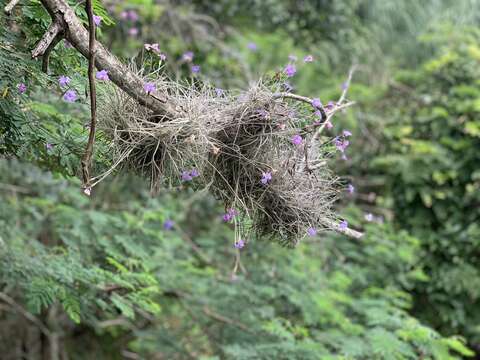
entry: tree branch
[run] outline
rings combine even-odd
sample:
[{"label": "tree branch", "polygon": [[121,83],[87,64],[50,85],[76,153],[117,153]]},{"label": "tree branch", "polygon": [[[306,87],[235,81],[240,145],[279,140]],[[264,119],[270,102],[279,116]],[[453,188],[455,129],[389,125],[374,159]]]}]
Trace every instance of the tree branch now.
[{"label": "tree branch", "polygon": [[[170,117],[178,111],[167,102],[167,94],[163,93],[155,93],[155,98],[145,92],[143,87],[144,82],[141,78],[131,71],[124,64],[97,41],[95,41],[96,54],[95,59],[95,64],[98,69],[103,70],[107,70],[110,80],[142,105],[152,110],[155,114]],[[89,57],[89,34],[78,18],[73,10],[65,0],[40,0],[52,18],[54,24],[57,18],[62,20],[66,38],[81,54],[87,58]]]},{"label": "tree branch", "polygon": [[328,118],[327,117],[325,110],[322,105],[321,105],[317,107],[312,104],[313,100],[311,98],[295,94],[289,93],[278,93],[273,95],[274,100],[275,99],[284,98],[289,98],[293,99],[310,104],[315,110],[319,110],[319,111],[321,115],[321,120],[324,121]]},{"label": "tree branch", "polygon": [[95,67],[95,57],[96,27],[93,16],[92,0],[86,0],[85,6],[88,15],[89,29],[89,53],[88,60],[89,64],[88,69],[88,74],[90,94],[90,101],[91,121],[88,142],[81,162],[83,178],[83,185],[84,189],[90,189],[90,169],[93,152],[93,147],[95,139],[96,123],[96,98],[95,77],[94,73]]},{"label": "tree branch", "polygon": [[32,51],[32,58],[36,58],[44,54],[48,51],[49,47],[51,52],[52,45],[57,37],[63,32],[64,28],[61,19],[55,18],[46,32],[40,40]]},{"label": "tree branch", "polygon": [[13,9],[20,1],[21,0],[12,0],[5,6],[4,11],[7,15],[10,15]]},{"label": "tree branch", "polygon": [[59,42],[63,39],[63,35],[62,34],[58,34],[53,40],[46,50],[45,51],[42,58],[42,71],[47,74],[48,74],[49,59],[50,57],[51,52]]}]

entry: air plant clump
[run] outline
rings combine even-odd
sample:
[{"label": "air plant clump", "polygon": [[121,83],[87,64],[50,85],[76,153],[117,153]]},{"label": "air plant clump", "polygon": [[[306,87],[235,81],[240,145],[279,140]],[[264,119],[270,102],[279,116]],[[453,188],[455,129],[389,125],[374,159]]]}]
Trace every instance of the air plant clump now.
[{"label": "air plant clump", "polygon": [[[310,99],[301,101],[281,92],[281,82],[266,84],[259,82],[244,93],[234,94],[205,85],[200,87],[184,86],[164,80],[144,79],[152,93],[158,90],[165,95],[174,113],[156,115],[127,95],[113,87],[104,92],[105,97],[99,110],[99,125],[112,139],[113,166],[108,172],[96,178],[97,183],[120,165],[125,165],[146,176],[151,180],[153,191],[162,187],[187,186],[197,188],[206,188],[229,209],[235,209],[239,238],[246,239],[256,236],[268,236],[287,246],[294,246],[313,229],[335,229],[339,223],[332,207],[339,193],[337,179],[328,168],[327,161],[335,151],[334,138],[320,134],[325,125],[318,126],[318,116]],[[338,106],[334,105],[323,122],[329,121]],[[195,169],[195,176],[191,176],[190,169]]]}]

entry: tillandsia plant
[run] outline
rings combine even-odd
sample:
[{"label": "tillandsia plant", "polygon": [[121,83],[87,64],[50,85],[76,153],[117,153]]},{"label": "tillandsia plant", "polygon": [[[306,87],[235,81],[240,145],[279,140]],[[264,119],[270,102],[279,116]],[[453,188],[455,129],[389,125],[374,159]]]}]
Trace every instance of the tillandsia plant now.
[{"label": "tillandsia plant", "polygon": [[[196,188],[207,188],[229,208],[235,210],[236,237],[235,244],[242,244],[253,235],[273,237],[285,245],[294,246],[303,238],[323,229],[338,231],[358,239],[362,234],[348,228],[346,221],[340,220],[332,209],[339,192],[337,177],[329,170],[327,160],[338,150],[344,159],[350,133],[346,130],[338,137],[324,136],[324,130],[330,128],[333,114],[353,104],[346,97],[354,68],[350,72],[339,100],[324,106],[318,98],[309,98],[291,93],[286,80],[298,71],[294,59],[270,79],[259,81],[242,93],[234,93],[218,89],[195,78],[202,69],[192,63],[193,53],[184,55],[185,61],[191,62],[192,84],[184,85],[169,80],[157,71],[144,76],[124,65],[95,39],[95,27],[101,20],[93,14],[90,1],[86,2],[89,24],[88,31],[65,0],[41,0],[42,4],[52,17],[52,24],[32,52],[33,58],[43,55],[44,67],[48,69],[48,55],[57,42],[64,38],[83,55],[89,59],[89,73],[91,112],[90,136],[82,163],[84,193],[89,195],[92,188],[120,165],[125,164],[150,178],[154,190],[164,184],[172,186],[191,182]],[[94,64],[98,70],[96,80],[115,84],[103,88],[100,101],[98,125],[112,140],[113,167],[98,177],[90,177],[90,168],[96,124],[96,98]],[[147,43],[149,50],[156,51],[159,47]],[[9,12],[16,0],[7,5]]]}]

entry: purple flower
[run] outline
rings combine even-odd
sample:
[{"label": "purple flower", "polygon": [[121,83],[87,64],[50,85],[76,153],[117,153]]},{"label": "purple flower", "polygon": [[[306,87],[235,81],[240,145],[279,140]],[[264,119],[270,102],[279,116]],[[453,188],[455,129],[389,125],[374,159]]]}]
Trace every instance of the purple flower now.
[{"label": "purple flower", "polygon": [[67,76],[62,75],[61,77],[60,75],[58,82],[60,87],[64,87],[64,86],[68,85],[71,79]]},{"label": "purple flower", "polygon": [[348,156],[347,158],[346,154],[343,153],[341,157],[342,160],[347,161],[348,160]]},{"label": "purple flower", "polygon": [[344,137],[348,137],[352,135],[352,133],[348,130],[343,130],[342,134],[343,134]]},{"label": "purple flower", "polygon": [[342,83],[341,88],[344,92],[345,91],[348,89],[348,84],[349,83],[346,82]]},{"label": "purple flower", "polygon": [[245,245],[245,244],[244,240],[240,239],[237,241],[235,241],[234,246],[234,247],[238,249],[242,249]]},{"label": "purple flower", "polygon": [[152,51],[156,53],[158,53],[160,52],[159,45],[158,43],[148,44],[147,42],[145,45],[144,43],[144,48],[148,51]]},{"label": "purple flower", "polygon": [[193,178],[190,171],[183,171],[181,174],[181,180],[184,181],[191,181]]},{"label": "purple flower", "polygon": [[91,194],[91,192],[92,188],[90,187],[86,187],[83,189],[83,193],[88,196],[92,195]]},{"label": "purple flower", "polygon": [[312,55],[309,55],[305,56],[303,60],[304,60],[305,63],[313,62],[313,57]]},{"label": "purple flower", "polygon": [[19,93],[22,94],[26,92],[27,88],[27,86],[23,83],[19,83],[21,84],[18,84],[17,88]]},{"label": "purple flower", "polygon": [[147,94],[149,94],[156,91],[156,85],[152,82],[148,82],[144,83],[144,89]]},{"label": "purple flower", "polygon": [[102,18],[101,16],[93,15],[93,20],[96,26],[100,26],[101,20],[102,22]]},{"label": "purple flower", "polygon": [[218,97],[222,96],[223,94],[224,96],[224,90],[219,88],[215,88],[215,92]]},{"label": "purple flower", "polygon": [[166,54],[162,53],[161,54],[160,52],[159,57],[161,61],[165,61],[167,58]]},{"label": "purple flower", "polygon": [[128,16],[127,17],[130,21],[134,22],[138,20],[139,18],[138,14],[137,12],[133,10],[129,10],[128,12]]},{"label": "purple flower", "polygon": [[270,172],[263,172],[262,174],[261,183],[265,185],[269,183],[272,179],[272,173]]},{"label": "purple flower", "polygon": [[258,49],[256,44],[254,42],[250,42],[247,44],[247,48],[252,51],[257,51],[257,49]]},{"label": "purple flower", "polygon": [[261,117],[265,119],[268,119],[269,115],[268,111],[264,109],[261,109],[257,111],[257,114]]},{"label": "purple flower", "polygon": [[127,20],[129,16],[129,15],[128,11],[123,11],[120,13],[120,17],[125,20]]},{"label": "purple flower", "polygon": [[199,73],[200,71],[200,66],[198,65],[192,65],[191,68],[192,73]]},{"label": "purple flower", "polygon": [[333,101],[329,101],[325,107],[326,110],[333,110],[334,106],[335,108],[335,103]]},{"label": "purple flower", "polygon": [[53,149],[54,146],[55,145],[47,142],[45,145],[46,150],[49,151]]},{"label": "purple flower", "polygon": [[189,51],[185,52],[182,56],[182,60],[185,62],[189,62],[193,61],[194,53],[192,51]]},{"label": "purple flower", "polygon": [[72,103],[76,101],[77,99],[77,95],[75,91],[76,90],[67,90],[64,95],[63,98],[64,101]]},{"label": "purple flower", "polygon": [[344,139],[339,139],[341,138],[337,137],[335,139],[335,145],[337,149],[343,153],[349,145],[349,141]]},{"label": "purple flower", "polygon": [[311,227],[307,229],[307,234],[311,237],[313,237],[317,235],[317,230],[315,228]]},{"label": "purple flower", "polygon": [[133,37],[137,36],[139,32],[138,28],[134,27],[133,27],[128,30],[128,34]]},{"label": "purple flower", "polygon": [[108,71],[106,70],[101,70],[96,73],[96,77],[98,80],[107,81],[109,80]]},{"label": "purple flower", "polygon": [[222,216],[223,221],[228,222],[232,220],[237,214],[237,211],[235,209],[231,208],[229,209],[228,209],[226,213]]},{"label": "purple flower", "polygon": [[291,139],[291,141],[293,144],[298,146],[302,144],[303,140],[302,136],[298,134],[294,135]]},{"label": "purple flower", "polygon": [[322,104],[319,98],[314,98],[311,103],[315,108],[319,108],[322,107]]},{"label": "purple flower", "polygon": [[173,220],[169,219],[167,219],[163,224],[163,228],[168,231],[168,230],[172,230],[174,226],[174,224],[175,224]]},{"label": "purple flower", "polygon": [[295,65],[291,64],[288,64],[284,69],[284,73],[285,73],[287,77],[292,77],[294,76],[296,72],[296,68]]},{"label": "purple flower", "polygon": [[288,58],[290,61],[295,62],[297,59],[298,58],[294,55],[289,55]]},{"label": "purple flower", "polygon": [[373,215],[370,213],[369,213],[365,215],[365,219],[366,221],[371,222],[373,219]]},{"label": "purple flower", "polygon": [[347,192],[350,194],[353,194],[355,192],[355,188],[352,184],[348,184],[347,188]]},{"label": "purple flower", "polygon": [[341,220],[343,221],[340,221],[339,225],[339,229],[343,231],[347,229],[348,227],[348,222],[345,220]]},{"label": "purple flower", "polygon": [[199,175],[199,173],[197,169],[193,169],[190,171],[190,175],[192,178],[200,176]]}]

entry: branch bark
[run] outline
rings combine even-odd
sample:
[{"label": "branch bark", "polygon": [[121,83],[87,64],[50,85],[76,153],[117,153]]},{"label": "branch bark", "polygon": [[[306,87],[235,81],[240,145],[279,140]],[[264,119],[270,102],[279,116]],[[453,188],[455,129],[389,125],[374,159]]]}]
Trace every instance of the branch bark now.
[{"label": "branch bark", "polygon": [[12,0],[5,6],[4,11],[7,15],[10,15],[13,10],[14,7],[18,4],[20,0]]},{"label": "branch bark", "polygon": [[[152,110],[156,115],[170,117],[179,111],[167,103],[167,94],[160,93],[148,94],[143,89],[144,82],[141,78],[131,71],[116,57],[112,54],[101,44],[95,40],[96,53],[95,60],[95,66],[100,70],[107,70],[111,81],[133,98],[143,105]],[[47,10],[51,16],[53,21],[52,26],[57,20],[60,20],[64,29],[65,37],[81,54],[87,58],[89,57],[89,34],[72,9],[65,0],[41,0],[42,4]]]},{"label": "branch bark", "polygon": [[52,50],[52,45],[57,37],[64,31],[64,27],[60,18],[55,18],[48,29],[32,51],[32,58],[36,58],[46,53],[48,49]]}]

